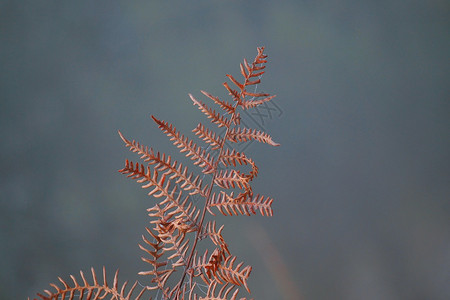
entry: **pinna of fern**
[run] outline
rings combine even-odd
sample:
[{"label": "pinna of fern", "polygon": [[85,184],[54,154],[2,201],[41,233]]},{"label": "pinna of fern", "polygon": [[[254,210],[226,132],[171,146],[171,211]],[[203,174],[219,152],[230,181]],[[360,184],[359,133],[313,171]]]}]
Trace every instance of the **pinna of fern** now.
[{"label": "pinna of fern", "polygon": [[[220,111],[188,94],[194,105],[205,114],[212,124],[225,129],[225,134],[219,134],[200,123],[193,130],[194,134],[208,145],[207,148],[199,146],[192,140],[181,133],[170,123],[152,116],[154,121],[180,151],[186,155],[200,170],[199,174],[191,171],[185,166],[168,155],[156,151],[133,140],[129,140],[119,130],[119,135],[129,150],[138,154],[142,162],[126,160],[124,168],[119,171],[141,184],[157,201],[148,211],[151,221],[142,237],[143,243],[139,246],[147,255],[141,259],[149,265],[149,269],[140,273],[149,279],[135,299],[140,299],[147,290],[157,290],[157,299],[193,299],[214,300],[237,299],[240,286],[250,292],[247,282],[253,268],[237,260],[236,256],[232,255],[222,233],[224,225],[217,229],[215,220],[206,221],[206,211],[215,216],[214,209],[225,215],[250,215],[259,213],[263,216],[273,216],[272,198],[253,193],[251,183],[259,171],[254,161],[244,153],[238,151],[229,145],[251,141],[256,141],[274,146],[278,146],[267,133],[240,125],[240,114],[238,110],[249,110],[272,100],[275,96],[265,93],[256,93],[255,85],[259,84],[267,62],[267,57],[264,53],[264,47],[259,47],[253,63],[248,63],[246,59],[240,65],[241,81],[230,75],[226,75],[231,83],[222,83],[231,97],[231,103],[204,91],[200,92],[219,106]],[[76,290],[81,300],[85,292],[89,293],[87,299],[103,299],[108,295],[113,299],[129,300],[136,285],[125,295],[126,282],[119,292],[116,273],[113,286],[109,287],[105,280],[103,285],[99,284],[92,269],[94,285],[89,284],[82,273],[83,284],[79,285],[72,275],[73,286],[61,279],[63,287],[52,284],[56,292],[46,291],[47,296],[37,295],[43,299],[69,299],[73,299]],[[200,253],[196,246],[200,240],[209,240],[213,247]],[[199,297],[194,290],[202,285],[207,285],[206,297]],[[248,171],[239,170],[240,166]]]},{"label": "pinna of fern", "polygon": [[72,284],[64,280],[60,277],[58,278],[62,285],[62,287],[55,284],[50,284],[57,292],[52,292],[48,290],[44,290],[44,294],[38,293],[38,297],[43,300],[84,299],[89,300],[100,299],[104,299],[109,295],[108,299],[127,300],[137,300],[144,299],[143,296],[147,288],[140,288],[136,289],[138,282],[135,282],[129,289],[127,286],[128,282],[124,282],[121,286],[118,282],[118,271],[115,272],[112,285],[108,283],[105,268],[103,268],[103,282],[98,280],[94,268],[91,268],[91,274],[93,282],[92,285],[81,270],[80,273],[82,280],[81,285],[74,275],[70,275]]}]

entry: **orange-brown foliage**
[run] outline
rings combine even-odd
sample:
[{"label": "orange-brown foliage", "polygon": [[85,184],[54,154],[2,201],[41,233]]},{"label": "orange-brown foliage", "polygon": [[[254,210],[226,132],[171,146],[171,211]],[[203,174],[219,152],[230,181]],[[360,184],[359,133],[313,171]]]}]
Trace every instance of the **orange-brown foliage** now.
[{"label": "orange-brown foliage", "polygon": [[[119,135],[128,148],[139,155],[142,162],[134,162],[126,160],[124,168],[119,171],[141,184],[158,201],[147,211],[150,218],[150,225],[142,237],[143,242],[139,247],[146,253],[142,260],[148,264],[148,269],[138,273],[146,277],[145,286],[136,290],[136,282],[126,292],[127,284],[119,285],[117,271],[112,285],[107,283],[105,270],[103,270],[103,282],[98,281],[94,270],[92,269],[93,285],[89,282],[81,271],[81,284],[71,275],[72,284],[60,278],[61,285],[50,284],[56,291],[44,290],[44,294],[37,294],[42,299],[127,299],[142,299],[149,290],[157,290],[160,299],[201,299],[205,300],[236,299],[241,286],[250,292],[247,281],[252,270],[251,266],[246,266],[230,253],[229,247],[222,235],[224,224],[217,229],[215,220],[206,221],[206,211],[215,216],[214,209],[225,215],[250,215],[259,213],[264,216],[272,216],[272,198],[253,193],[251,182],[258,174],[258,169],[254,161],[244,154],[227,145],[254,140],[274,146],[278,146],[267,133],[240,126],[240,115],[238,110],[248,110],[271,100],[275,97],[265,93],[250,92],[251,87],[258,84],[264,71],[268,56],[264,54],[264,47],[259,47],[255,58],[250,65],[246,60],[239,65],[243,78],[240,82],[231,75],[227,75],[235,90],[227,82],[223,84],[231,97],[232,102],[225,101],[204,91],[200,92],[218,105],[221,110],[216,111],[190,94],[190,99],[217,127],[226,129],[222,136],[200,123],[192,131],[208,145],[207,149],[199,146],[193,141],[179,132],[172,124],[152,116],[153,120],[178,148],[200,168],[199,174],[190,171],[180,162],[173,159],[170,155],[162,154],[133,140],[129,140],[119,130]],[[198,253],[197,244],[204,240],[210,240],[211,247],[202,253]],[[206,296],[200,298],[196,293],[196,287],[202,284],[207,286]],[[247,165],[252,170],[246,173],[236,167]]]}]

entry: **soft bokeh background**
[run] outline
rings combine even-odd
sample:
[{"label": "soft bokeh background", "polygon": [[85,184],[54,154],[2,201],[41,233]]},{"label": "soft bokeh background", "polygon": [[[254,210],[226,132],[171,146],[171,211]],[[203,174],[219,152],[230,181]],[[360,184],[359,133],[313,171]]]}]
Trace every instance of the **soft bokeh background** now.
[{"label": "soft bokeh background", "polygon": [[137,185],[117,172],[126,157],[137,158],[126,150],[116,132],[119,128],[127,136],[172,154],[177,152],[149,117],[150,113],[173,123],[181,131],[188,134],[204,116],[188,100],[189,91],[203,100],[200,89],[225,97],[224,74],[238,75],[241,60],[254,58],[257,46],[264,45],[271,59],[259,90],[277,94],[276,108],[262,110],[258,123],[283,146],[276,148],[254,143],[245,150],[259,165],[261,174],[255,181],[255,191],[276,198],[274,218],[250,217],[225,218],[225,235],[234,254],[254,267],[250,286],[256,299],[450,299],[450,95],[449,64],[450,42],[449,1],[207,1],[0,1],[0,299],[24,299],[48,287],[48,283],[94,266],[99,272],[104,264],[111,275],[119,267],[122,279],[145,281],[135,274],[146,268],[137,245],[148,221],[145,210],[153,203]]}]

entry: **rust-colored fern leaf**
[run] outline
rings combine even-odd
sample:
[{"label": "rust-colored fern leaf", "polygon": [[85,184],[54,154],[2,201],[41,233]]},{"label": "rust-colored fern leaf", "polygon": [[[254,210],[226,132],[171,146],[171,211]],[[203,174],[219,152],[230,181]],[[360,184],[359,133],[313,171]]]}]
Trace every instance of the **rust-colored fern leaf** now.
[{"label": "rust-colored fern leaf", "polygon": [[260,142],[267,143],[273,146],[279,146],[279,144],[275,143],[269,135],[263,132],[259,131],[255,129],[241,128],[233,128],[230,132],[228,139],[233,142],[245,142],[252,139],[256,140]]},{"label": "rust-colored fern leaf", "polygon": [[[231,83],[223,83],[232,100],[230,103],[202,90],[201,93],[222,109],[217,111],[191,94],[188,95],[192,101],[209,120],[219,128],[225,128],[225,133],[219,134],[200,123],[192,130],[209,148],[202,147],[186,136],[180,133],[172,124],[152,116],[154,121],[180,151],[190,158],[195,166],[199,167],[203,176],[195,175],[169,156],[155,151],[136,142],[128,140],[119,132],[120,136],[130,150],[138,154],[145,164],[136,163],[126,160],[125,166],[120,172],[136,180],[149,190],[148,194],[160,199],[149,211],[152,227],[146,229],[151,238],[143,237],[144,245],[139,246],[151,257],[143,258],[151,267],[149,271],[144,271],[139,274],[150,276],[148,289],[158,289],[165,299],[184,299],[186,289],[185,278],[189,277],[191,293],[189,297],[197,297],[192,291],[195,287],[195,279],[199,278],[209,285],[207,296],[199,299],[225,299],[230,295],[232,299],[236,299],[238,291],[234,286],[243,286],[249,292],[247,281],[251,271],[251,266],[243,267],[243,263],[235,264],[236,257],[231,254],[222,234],[224,226],[217,229],[215,221],[205,221],[207,211],[214,215],[213,208],[225,215],[252,215],[258,212],[264,216],[272,216],[272,198],[253,194],[251,183],[259,171],[254,161],[243,152],[239,152],[229,146],[225,142],[240,143],[254,140],[274,146],[279,146],[269,134],[252,128],[240,127],[240,115],[237,109],[248,110],[271,100],[275,97],[265,93],[256,93],[254,86],[260,83],[267,59],[262,46],[251,64],[246,59],[240,66],[242,81],[231,75],[226,75]],[[202,256],[197,254],[197,243],[207,237],[216,247],[209,255],[206,249]],[[176,285],[167,284],[173,276],[179,276]],[[239,170],[238,166],[250,166],[250,171]],[[204,177],[207,175],[211,176],[207,184]],[[221,285],[217,297],[214,291]]]},{"label": "rust-colored fern leaf", "polygon": [[82,280],[81,285],[74,276],[70,275],[72,282],[71,284],[59,277],[58,278],[62,285],[62,287],[55,284],[49,284],[57,291],[53,292],[48,290],[44,290],[45,295],[38,293],[38,297],[43,300],[51,300],[66,299],[70,300],[77,299],[84,299],[88,300],[99,299],[104,299],[109,295],[109,299],[124,300],[132,300],[130,299],[140,300],[147,288],[142,288],[138,294],[134,297],[132,295],[136,288],[138,282],[135,282],[126,292],[127,286],[127,281],[120,286],[118,283],[118,269],[115,274],[112,285],[109,285],[107,281],[105,268],[103,268],[103,283],[99,283],[97,276],[93,268],[91,269],[93,284],[90,284],[81,270],[80,273]]},{"label": "rust-colored fern leaf", "polygon": [[[250,63],[245,59],[240,65],[241,80],[227,74],[228,82],[222,83],[232,100],[228,102],[202,90],[203,95],[220,109],[216,109],[189,94],[189,98],[213,125],[211,129],[200,122],[192,131],[207,147],[203,147],[178,131],[172,123],[150,116],[158,127],[190,161],[194,168],[201,168],[196,172],[190,172],[188,168],[170,156],[128,139],[119,130],[119,135],[128,149],[138,155],[142,162],[125,161],[125,165],[119,172],[138,182],[154,199],[147,211],[150,220],[139,246],[144,253],[145,270],[137,273],[145,278],[141,282],[144,286],[134,299],[140,299],[146,291],[154,291],[157,298],[165,300],[213,300],[238,299],[239,288],[244,288],[249,294],[248,280],[252,267],[246,266],[233,255],[223,235],[224,225],[218,226],[213,218],[217,211],[226,216],[251,215],[259,213],[263,216],[273,216],[272,198],[253,193],[252,182],[259,173],[258,167],[248,155],[233,148],[238,143],[256,141],[273,146],[279,146],[270,135],[259,130],[240,126],[240,111],[251,109],[272,100],[275,96],[265,93],[256,93],[256,87],[260,82],[267,62],[264,47],[260,47],[254,60]],[[72,276],[73,285],[61,279],[62,287],[50,284],[57,292],[44,291],[46,295],[38,294],[41,299],[103,299],[110,295],[110,299],[131,300],[136,283],[125,293],[127,282],[119,287],[117,272],[112,285],[107,284],[105,270],[103,283],[99,283],[92,269],[93,284],[89,283],[81,271],[82,284]],[[198,243],[207,240],[211,246],[199,254]],[[208,287],[206,296],[199,287],[205,283]],[[222,132],[215,131],[217,126]]]},{"label": "rust-colored fern leaf", "polygon": [[240,194],[238,197],[234,197],[233,192],[229,195],[222,191],[219,195],[213,194],[211,202],[209,207],[214,207],[218,209],[223,215],[229,215],[231,216],[240,214],[249,216],[259,211],[262,216],[273,216],[273,211],[271,206],[273,199],[258,194],[258,195],[252,197],[245,195]]}]

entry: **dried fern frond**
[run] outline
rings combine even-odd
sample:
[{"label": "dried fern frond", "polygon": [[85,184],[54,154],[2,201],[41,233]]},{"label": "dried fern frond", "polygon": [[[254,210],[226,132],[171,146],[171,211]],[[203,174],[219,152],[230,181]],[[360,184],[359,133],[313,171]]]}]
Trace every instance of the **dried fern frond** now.
[{"label": "dried fern frond", "polygon": [[211,145],[212,146],[212,150],[216,150],[220,148],[221,145],[223,140],[214,132],[209,130],[201,123],[199,123],[196,128],[195,127],[192,131],[207,143]]},{"label": "dried fern frond", "polygon": [[[152,256],[152,258],[148,258],[142,257],[141,259],[145,262],[151,265],[153,269],[148,271],[142,271],[138,273],[139,275],[150,276],[152,277],[151,282],[156,285],[147,285],[146,288],[150,290],[159,289],[165,292],[165,284],[170,276],[174,271],[174,269],[167,269],[166,267],[169,261],[158,262],[159,258],[164,255],[165,251],[164,248],[164,244],[161,239],[148,228],[146,228],[147,231],[154,240],[156,242],[152,242],[143,235],[141,236],[147,247],[140,245],[139,244],[140,249],[144,251],[148,254]],[[149,250],[148,247],[149,246],[154,250]]]},{"label": "dried fern frond", "polygon": [[202,181],[199,175],[195,176],[193,172],[188,172],[188,168],[183,166],[182,164],[172,160],[171,156],[164,153],[160,155],[160,152],[155,153],[152,148],[141,145],[135,141],[131,141],[125,138],[119,130],[119,135],[126,145],[131,151],[139,154],[144,161],[151,165],[155,165],[154,167],[157,171],[162,172],[166,175],[170,175],[169,178],[172,179],[177,178],[176,182],[177,184],[181,183],[180,187],[187,191],[190,191],[190,195],[199,194],[204,197],[206,196],[206,187],[202,187]]},{"label": "dried fern frond", "polygon": [[[244,109],[248,109],[256,107],[269,101],[276,97],[277,96],[273,95],[263,99],[247,100],[243,100],[241,104],[241,107]],[[246,95],[252,96],[252,94],[247,92],[245,92],[245,96]]]},{"label": "dried fern frond", "polygon": [[226,111],[227,113],[231,115],[231,114],[235,113],[236,110],[234,106],[230,103],[219,99],[219,98],[212,95],[205,91],[201,90],[202,95],[203,94],[214,101],[216,104],[220,105],[222,109]]},{"label": "dried fern frond", "polygon": [[199,276],[206,284],[210,284],[213,280],[220,284],[231,284],[237,286],[243,285],[250,294],[247,281],[252,270],[251,266],[242,267],[244,263],[242,262],[236,265],[235,266],[236,257],[231,255],[226,256],[224,252],[217,247],[209,256],[207,249],[202,256],[198,257],[196,262],[194,262],[193,267],[198,273],[194,276]]},{"label": "dried fern frond", "polygon": [[273,146],[279,146],[280,144],[274,142],[270,136],[271,135],[269,135],[263,132],[255,130],[257,129],[241,128],[232,128],[227,139],[233,142],[245,142],[251,140],[256,140],[260,142],[267,143]]},{"label": "dried fern frond", "polygon": [[235,256],[228,256],[223,263],[219,267],[219,272],[217,272],[217,279],[219,282],[219,279],[224,281],[238,286],[243,285],[250,294],[250,289],[248,288],[247,281],[249,277],[252,270],[252,266],[246,266],[242,268],[243,262],[240,263],[235,266],[234,265],[236,258]]},{"label": "dried fern frond", "polygon": [[244,178],[248,178],[250,181],[255,177],[257,176],[258,172],[258,168],[252,159],[248,158],[244,153],[237,152],[234,148],[233,150],[228,149],[222,154],[220,162],[226,167],[233,165],[234,168],[238,165],[236,164],[243,165],[250,165],[252,169],[252,171],[247,175],[241,174]]},{"label": "dried fern frond", "polygon": [[242,189],[250,189],[249,178],[245,176],[241,175],[242,174],[238,171],[233,169],[229,170],[219,170],[215,179],[215,183],[219,186],[225,189],[237,188]]},{"label": "dried fern frond", "polygon": [[[169,138],[182,154],[189,158],[198,172],[193,172],[169,155],[157,151],[134,140],[129,140],[119,130],[119,135],[128,149],[139,156],[142,162],[125,161],[125,166],[118,171],[141,184],[154,199],[151,206],[147,210],[150,221],[139,247],[144,253],[142,259],[146,264],[146,270],[137,273],[145,278],[144,286],[134,297],[132,295],[137,286],[136,282],[126,293],[127,281],[119,287],[117,271],[112,286],[107,283],[105,270],[103,270],[103,283],[99,283],[93,268],[92,275],[94,283],[90,284],[81,271],[82,284],[71,275],[72,285],[61,279],[62,287],[51,283],[56,292],[44,291],[46,295],[38,294],[41,299],[108,299],[122,300],[141,299],[147,290],[154,291],[159,299],[168,300],[223,300],[227,299],[236,300],[240,288],[244,287],[249,294],[248,279],[252,270],[252,266],[244,266],[244,262],[236,263],[237,257],[231,254],[230,248],[223,236],[224,225],[218,226],[215,220],[207,220],[207,210],[214,217],[214,208],[225,216],[250,215],[259,213],[263,216],[273,216],[272,198],[253,193],[252,182],[259,173],[258,167],[248,155],[233,148],[238,143],[257,141],[273,146],[279,146],[270,135],[262,131],[246,127],[240,127],[241,119],[240,111],[251,109],[272,100],[275,96],[265,93],[256,93],[256,87],[261,81],[267,61],[267,56],[264,52],[264,47],[259,47],[255,59],[250,63],[245,59],[240,65],[240,79],[228,74],[226,75],[229,81],[222,84],[231,96],[231,101],[225,101],[201,89],[201,93],[221,109],[217,110],[188,94],[192,101],[214,126],[210,130],[201,122],[191,131],[207,144],[207,148],[200,147],[193,140],[179,132],[175,126],[152,115],[152,119]],[[202,282],[208,286],[206,296],[200,298],[196,291]],[[210,241],[211,248],[207,248],[199,254],[197,244],[203,240]],[[218,133],[215,126],[222,129]]]},{"label": "dried fern frond", "polygon": [[140,300],[147,288],[142,288],[138,294],[133,299],[132,297],[137,285],[137,281],[126,291],[128,282],[125,282],[121,285],[118,284],[118,269],[116,272],[113,279],[113,284],[109,285],[107,281],[105,268],[103,268],[103,283],[99,283],[94,268],[91,269],[93,284],[90,284],[81,270],[80,274],[83,282],[80,284],[74,276],[70,275],[72,283],[69,283],[60,277],[57,277],[63,286],[63,288],[55,284],[50,284],[57,292],[52,292],[48,290],[44,290],[46,296],[40,293],[36,294],[43,300],[51,300],[66,299],[70,300],[77,299],[84,299],[88,300],[95,299],[103,299],[109,295],[110,299],[125,300],[132,300],[130,299]]},{"label": "dried fern frond", "polygon": [[170,137],[170,140],[179,148],[181,153],[187,152],[186,156],[191,158],[191,160],[195,161],[194,164],[199,166],[210,172],[205,172],[205,174],[210,173],[213,169],[214,162],[209,153],[207,154],[205,150],[203,150],[199,147],[192,141],[183,135],[177,132],[176,128],[172,125],[167,122],[159,120],[152,115],[152,119],[157,123],[159,128]]},{"label": "dried fern frond", "polygon": [[222,191],[219,195],[214,194],[212,197],[212,200],[209,206],[217,208],[224,216],[230,215],[231,216],[240,214],[249,216],[256,213],[258,210],[262,216],[273,216],[273,211],[271,205],[274,199],[267,197],[265,197],[259,194],[253,197],[233,197],[233,193],[229,195]]},{"label": "dried fern frond", "polygon": [[[194,164],[200,167],[203,174],[212,176],[208,187],[203,187],[203,180],[187,174],[187,169],[183,169],[176,161],[172,162],[171,157],[155,153],[152,148],[144,147],[134,141],[130,141],[121,136],[127,146],[131,151],[139,153],[142,159],[151,165],[155,165],[153,171],[140,165],[126,161],[126,167],[120,171],[141,183],[145,183],[144,188],[152,188],[150,195],[162,197],[161,201],[149,210],[149,215],[155,219],[150,222],[155,226],[152,230],[159,243],[164,244],[158,253],[164,253],[165,259],[158,263],[159,256],[149,261],[155,267],[151,274],[163,279],[158,281],[160,290],[165,294],[180,299],[184,278],[188,275],[192,278],[201,277],[206,283],[217,282],[238,286],[243,285],[248,291],[247,280],[251,270],[250,266],[243,268],[241,263],[234,267],[235,257],[230,254],[229,248],[222,235],[223,225],[217,231],[216,223],[209,221],[204,228],[206,210],[215,215],[211,210],[215,206],[223,215],[252,215],[259,211],[262,216],[273,216],[271,198],[258,195],[254,196],[250,183],[258,174],[258,167],[247,155],[225,147],[225,140],[236,143],[254,140],[274,146],[279,146],[269,134],[255,129],[236,127],[240,122],[239,107],[245,111],[274,99],[270,94],[252,92],[249,88],[260,83],[267,59],[262,46],[251,64],[246,59],[240,66],[243,82],[230,75],[226,75],[236,89],[230,87],[228,83],[223,84],[231,96],[233,102],[224,101],[205,91],[200,92],[219,106],[225,114],[219,112],[189,94],[190,99],[211,122],[221,128],[225,128],[225,132],[222,136],[200,123],[192,130],[196,135],[211,147],[210,153],[200,147],[194,142],[176,130],[175,126],[152,116],[152,118],[180,151],[192,160]],[[207,251],[201,256],[196,255],[196,244],[207,235],[217,247],[209,256]],[[166,278],[179,268],[184,268],[181,278],[176,287],[166,287]],[[203,207],[198,210],[191,197],[197,195],[203,196],[203,201],[197,204]],[[250,166],[251,170],[248,174],[235,168],[244,165]],[[234,191],[228,194],[224,191],[231,189],[239,189],[243,191],[234,197]],[[191,193],[181,200],[182,191],[177,189],[181,188]],[[221,290],[218,297],[227,296],[231,290]],[[214,289],[211,284],[208,297],[213,297]],[[160,265],[165,267],[165,271],[159,275],[158,270]],[[186,237],[191,233],[195,233],[193,239]],[[219,163],[228,169],[218,169]],[[223,190],[215,192],[215,187]],[[233,299],[238,295],[234,292]]]},{"label": "dried fern frond", "polygon": [[225,117],[217,113],[212,109],[207,106],[207,105],[200,101],[195,99],[192,94],[188,94],[195,106],[196,104],[202,112],[214,123],[218,125],[219,129],[221,127],[226,127],[228,128],[231,124],[229,120]]}]

